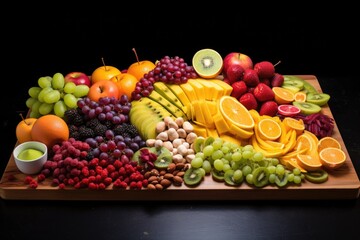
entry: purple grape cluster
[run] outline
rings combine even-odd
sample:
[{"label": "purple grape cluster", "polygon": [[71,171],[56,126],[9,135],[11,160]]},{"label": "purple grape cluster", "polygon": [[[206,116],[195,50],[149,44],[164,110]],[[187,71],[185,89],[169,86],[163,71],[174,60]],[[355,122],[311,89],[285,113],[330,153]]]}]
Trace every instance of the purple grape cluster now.
[{"label": "purple grape cluster", "polygon": [[98,102],[94,101],[87,97],[81,98],[83,99],[78,100],[77,104],[80,109],[87,119],[86,120],[97,118],[102,122],[106,121],[110,121],[111,123],[116,125],[124,123],[129,122],[129,114],[131,107],[131,103],[125,94],[118,99],[114,97],[104,97],[100,98]]},{"label": "purple grape cluster", "polygon": [[187,64],[184,59],[178,56],[173,57],[167,56],[163,56],[156,64],[155,68],[143,76],[137,83],[135,88],[131,96],[131,100],[138,100],[142,97],[146,97],[150,95],[154,88],[153,85],[155,82],[159,81],[170,84],[179,84],[186,83],[188,79],[193,78],[197,78],[198,76],[196,72],[192,66]]}]

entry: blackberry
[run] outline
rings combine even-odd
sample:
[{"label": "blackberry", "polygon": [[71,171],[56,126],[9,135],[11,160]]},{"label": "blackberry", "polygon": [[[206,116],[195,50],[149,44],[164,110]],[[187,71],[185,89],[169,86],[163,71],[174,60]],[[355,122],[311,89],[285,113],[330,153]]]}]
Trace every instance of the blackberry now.
[{"label": "blackberry", "polygon": [[93,129],[94,131],[95,136],[105,136],[105,133],[108,128],[103,124],[99,124]]},{"label": "blackberry", "polygon": [[70,132],[69,137],[72,138],[77,139],[75,140],[80,140],[80,135],[79,131],[72,131],[74,132]]},{"label": "blackberry", "polygon": [[92,119],[89,119],[91,120],[87,121],[85,125],[90,128],[92,129],[96,129],[95,128],[99,123],[100,125],[100,121],[96,118]]},{"label": "blackberry", "polygon": [[110,120],[105,120],[103,123],[107,128],[107,129],[111,129],[115,126],[113,124]]},{"label": "blackberry", "polygon": [[80,126],[78,131],[79,133],[80,140],[84,140],[88,138],[92,138],[95,137],[95,134],[93,129],[89,128],[84,125],[82,126]]},{"label": "blackberry", "polygon": [[133,125],[129,123],[124,123],[117,125],[113,130],[115,134],[116,135],[120,135],[124,137],[128,137],[133,138],[139,135],[139,133],[136,127]]},{"label": "blackberry", "polygon": [[84,124],[84,120],[83,115],[78,109],[79,108],[72,108],[74,109],[69,109],[65,111],[64,116],[65,121],[70,125],[71,124],[76,126],[80,126]]}]

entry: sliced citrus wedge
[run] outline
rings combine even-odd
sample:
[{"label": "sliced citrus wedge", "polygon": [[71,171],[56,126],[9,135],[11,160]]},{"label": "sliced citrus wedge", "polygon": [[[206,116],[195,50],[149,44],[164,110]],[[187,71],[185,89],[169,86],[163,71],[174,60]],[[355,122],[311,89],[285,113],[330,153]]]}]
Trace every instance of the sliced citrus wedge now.
[{"label": "sliced citrus wedge", "polygon": [[297,133],[298,135],[302,134],[305,129],[305,125],[302,119],[297,119],[290,117],[285,117],[282,122],[285,124],[285,127],[287,131],[294,129]]},{"label": "sliced citrus wedge", "polygon": [[253,129],[255,124],[252,116],[249,112],[249,110],[234,97],[225,95],[221,97],[218,102],[220,111],[224,118],[225,118],[229,125],[233,124],[240,128],[242,128],[246,130],[251,130]]},{"label": "sliced citrus wedge", "polygon": [[281,87],[273,87],[272,90],[274,92],[275,96],[275,101],[279,104],[288,104],[294,101],[294,92],[288,89]]},{"label": "sliced citrus wedge", "polygon": [[303,168],[309,171],[312,171],[317,170],[321,168],[322,164],[319,159],[311,155],[307,154],[298,154],[297,157],[297,161],[298,165],[299,165]]},{"label": "sliced citrus wedge", "polygon": [[322,164],[324,166],[331,169],[335,169],[340,167],[345,163],[346,157],[346,156],[343,150],[340,149],[335,147],[328,147],[326,148],[325,148],[319,152],[320,161]]},{"label": "sliced citrus wedge", "polygon": [[298,107],[291,104],[282,104],[278,106],[278,113],[284,116],[295,116],[295,115],[300,113],[301,110]]},{"label": "sliced citrus wedge", "polygon": [[340,149],[341,149],[341,144],[340,146],[339,140],[338,142],[335,138],[328,136],[329,137],[324,137],[319,140],[318,145],[318,150],[319,152],[324,149],[328,147],[334,147]]},{"label": "sliced citrus wedge", "polygon": [[281,134],[281,128],[279,124],[274,119],[270,118],[264,118],[258,122],[258,129],[260,134],[263,139],[268,140],[275,140],[279,138]]}]

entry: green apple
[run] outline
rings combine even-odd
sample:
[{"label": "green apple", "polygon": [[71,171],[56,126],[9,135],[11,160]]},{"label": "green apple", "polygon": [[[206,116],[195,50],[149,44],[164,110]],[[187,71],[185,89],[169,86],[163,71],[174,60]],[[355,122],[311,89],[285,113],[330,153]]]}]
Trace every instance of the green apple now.
[{"label": "green apple", "polygon": [[42,151],[36,149],[28,148],[30,149],[26,149],[22,151],[21,151],[17,157],[19,158],[17,159],[26,160],[32,160],[36,159],[40,157],[44,154]]}]

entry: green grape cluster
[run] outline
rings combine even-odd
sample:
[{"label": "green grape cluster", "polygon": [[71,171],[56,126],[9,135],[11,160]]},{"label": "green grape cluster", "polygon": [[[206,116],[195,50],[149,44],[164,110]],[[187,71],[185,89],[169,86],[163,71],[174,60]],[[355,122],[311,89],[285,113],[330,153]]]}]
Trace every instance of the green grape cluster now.
[{"label": "green grape cluster", "polygon": [[204,140],[200,151],[196,152],[195,156],[191,162],[191,168],[202,168],[206,174],[210,174],[214,180],[233,186],[237,186],[245,182],[250,185],[257,187],[263,187],[269,185],[275,185],[279,187],[283,187],[291,183],[299,186],[304,179],[304,174],[297,168],[290,170],[280,163],[277,158],[266,158],[262,153],[255,150],[252,145],[238,146],[240,145],[225,141],[220,138],[215,138],[209,137]]},{"label": "green grape cluster", "polygon": [[87,96],[90,88],[86,85],[77,85],[72,82],[66,82],[63,74],[58,72],[51,76],[43,76],[38,79],[38,85],[29,88],[28,91],[29,97],[26,101],[26,105],[29,109],[29,116],[32,117],[37,118],[44,115],[50,114],[54,114],[62,118],[64,117],[64,114],[67,109],[76,108],[77,106],[77,101],[81,98]]}]

